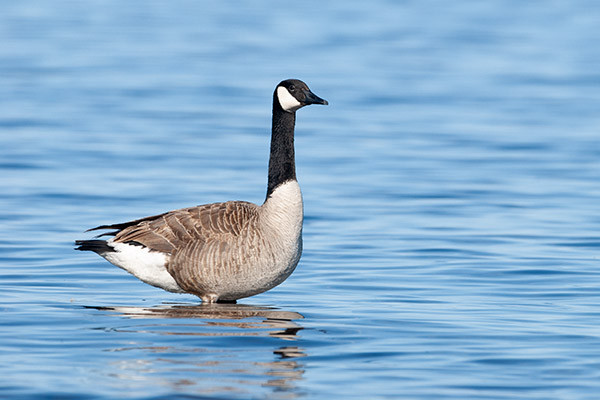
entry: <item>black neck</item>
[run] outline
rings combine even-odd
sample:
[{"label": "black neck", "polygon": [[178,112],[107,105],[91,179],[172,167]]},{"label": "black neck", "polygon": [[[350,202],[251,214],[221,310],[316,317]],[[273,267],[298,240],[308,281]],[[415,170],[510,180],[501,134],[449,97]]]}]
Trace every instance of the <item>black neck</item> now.
[{"label": "black neck", "polygon": [[294,140],[295,112],[287,112],[282,109],[275,94],[273,104],[272,132],[268,175],[267,200],[277,186],[287,181],[296,179],[295,167]]}]

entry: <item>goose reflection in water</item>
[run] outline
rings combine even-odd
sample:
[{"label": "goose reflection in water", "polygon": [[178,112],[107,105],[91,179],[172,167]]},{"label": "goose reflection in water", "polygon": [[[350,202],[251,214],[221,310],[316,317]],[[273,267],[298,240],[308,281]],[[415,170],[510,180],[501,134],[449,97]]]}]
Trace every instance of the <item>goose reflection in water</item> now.
[{"label": "goose reflection in water", "polygon": [[[273,346],[272,338],[290,341],[298,340],[297,333],[304,328],[295,321],[305,318],[300,313],[269,307],[234,304],[165,304],[154,307],[85,307],[115,314],[130,320],[131,324],[106,328],[111,331],[135,336],[132,345],[108,350],[121,353],[119,359],[110,363],[112,368],[116,367],[118,372],[112,371],[111,376],[129,382],[138,382],[143,385],[157,384],[189,393],[204,394],[255,392],[257,385],[271,391],[270,396],[279,395],[283,398],[296,398],[295,382],[302,379],[305,367],[297,360],[307,355],[303,348],[296,346]],[[123,356],[125,354],[136,354],[135,358]],[[268,341],[254,342],[261,337]],[[201,340],[193,340],[194,337],[205,337]],[[239,341],[246,336],[250,341]],[[185,337],[178,340],[172,336]],[[212,337],[209,343],[203,341]],[[153,345],[146,345],[152,339]]]}]

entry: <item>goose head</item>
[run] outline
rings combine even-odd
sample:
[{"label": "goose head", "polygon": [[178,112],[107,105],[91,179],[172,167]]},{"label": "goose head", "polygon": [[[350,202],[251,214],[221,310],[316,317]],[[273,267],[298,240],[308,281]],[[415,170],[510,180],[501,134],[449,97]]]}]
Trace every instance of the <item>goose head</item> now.
[{"label": "goose head", "polygon": [[328,105],[327,101],[319,97],[312,92],[304,82],[296,79],[289,79],[281,82],[277,85],[274,96],[282,110],[291,113],[293,113],[302,107],[312,104],[317,104]]}]

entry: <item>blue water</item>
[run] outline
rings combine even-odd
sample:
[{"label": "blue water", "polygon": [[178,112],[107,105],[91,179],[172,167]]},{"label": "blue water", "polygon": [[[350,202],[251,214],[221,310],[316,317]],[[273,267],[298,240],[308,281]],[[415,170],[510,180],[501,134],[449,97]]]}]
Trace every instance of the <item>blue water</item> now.
[{"label": "blue water", "polygon": [[[592,1],[400,1],[341,2],[53,1],[2,1],[0,34],[0,398],[13,399],[597,399],[600,392],[600,4]],[[304,255],[296,271],[282,286],[234,305],[202,306],[194,296],[170,294],[142,283],[93,254],[72,251],[73,240],[92,236],[82,231],[99,224],[121,222],[177,208],[216,201],[240,199],[261,203],[265,194],[272,91],[278,81],[293,76],[304,80],[331,105],[298,111],[296,147],[298,175],[305,199]]]}]

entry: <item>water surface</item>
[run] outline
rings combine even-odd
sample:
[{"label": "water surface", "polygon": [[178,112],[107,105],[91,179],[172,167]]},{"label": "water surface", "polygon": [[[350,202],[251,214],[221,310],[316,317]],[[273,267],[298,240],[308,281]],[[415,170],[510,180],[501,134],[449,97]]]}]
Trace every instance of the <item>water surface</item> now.
[{"label": "water surface", "polygon": [[[5,3],[0,18],[0,194],[0,397],[19,399],[257,399],[332,398],[355,399],[595,399],[600,388],[600,276],[598,272],[600,244],[600,72],[600,8],[591,1],[518,2],[352,2],[338,3],[171,2],[59,1],[50,4],[31,0]],[[94,255],[72,251],[73,240],[88,237],[84,229],[202,203],[238,199],[261,203],[265,193],[272,92],[277,82],[293,76],[304,80],[331,105],[298,111],[296,145],[298,177],[305,197],[304,255],[296,271],[282,286],[234,305],[202,306],[194,296],[166,293],[142,283]]]}]

